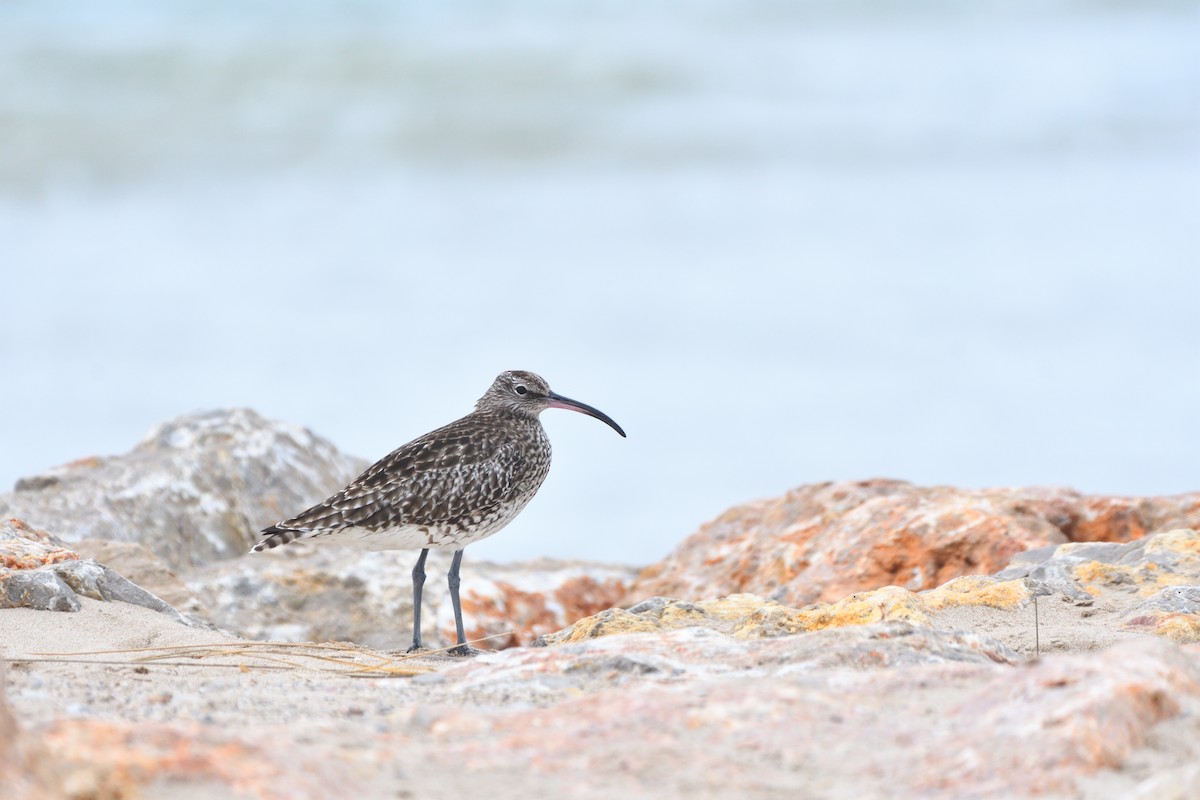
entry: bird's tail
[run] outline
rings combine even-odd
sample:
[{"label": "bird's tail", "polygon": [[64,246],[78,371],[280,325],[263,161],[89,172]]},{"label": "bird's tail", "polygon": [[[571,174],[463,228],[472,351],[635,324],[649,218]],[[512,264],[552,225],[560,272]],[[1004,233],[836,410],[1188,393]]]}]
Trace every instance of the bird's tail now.
[{"label": "bird's tail", "polygon": [[252,547],[251,552],[261,552],[284,545],[308,535],[308,531],[283,528],[276,526],[271,526],[262,531],[264,538]]}]

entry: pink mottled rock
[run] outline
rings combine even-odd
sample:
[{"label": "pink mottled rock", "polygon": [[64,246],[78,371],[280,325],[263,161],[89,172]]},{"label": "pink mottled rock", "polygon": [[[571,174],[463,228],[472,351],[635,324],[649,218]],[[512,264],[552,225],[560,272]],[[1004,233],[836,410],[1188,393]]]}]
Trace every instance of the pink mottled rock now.
[{"label": "pink mottled rock", "polygon": [[6,670],[0,663],[0,783],[6,800],[54,800],[63,796],[63,789],[51,756],[37,739],[21,729],[13,715],[7,701],[5,687],[7,680]]},{"label": "pink mottled rock", "polygon": [[983,796],[1022,795],[1046,792],[1073,792],[1079,777],[1103,769],[1117,769],[1144,743],[1154,727],[1165,720],[1200,711],[1200,659],[1164,642],[1144,641],[1117,646],[1103,653],[1062,657],[1032,664],[1013,675],[1000,675],[950,711],[929,754],[921,784],[950,793],[970,790]]},{"label": "pink mottled rock", "polygon": [[[1102,651],[1053,655],[1030,663],[986,635],[894,622],[743,640],[703,627],[615,635],[541,648],[513,648],[468,659],[426,655],[413,660],[429,670],[406,678],[354,677],[309,666],[280,669],[296,656],[277,653],[265,664],[237,647],[201,668],[172,659],[116,665],[107,653],[98,664],[29,662],[10,669],[8,697],[25,732],[46,751],[72,797],[110,797],[461,797],[484,786],[495,797],[706,799],[801,797],[960,800],[967,797],[1191,800],[1200,756],[1200,649],[1161,638],[1139,637]],[[108,635],[125,639],[170,634],[162,617],[132,608]],[[83,614],[44,615],[62,640],[82,641],[84,616],[103,620],[102,604],[86,604]],[[161,643],[167,651],[216,643],[210,634],[190,631]],[[30,612],[0,612],[0,629],[19,632]]]},{"label": "pink mottled rock", "polygon": [[[602,675],[612,689],[597,689],[548,705],[484,712],[469,708],[441,713],[430,729],[439,758],[484,773],[526,763],[549,785],[553,776],[589,775],[597,796],[800,796],[818,783],[831,797],[932,798],[1070,796],[1141,796],[1132,789],[1147,785],[1146,773],[1116,776],[1152,737],[1193,736],[1200,707],[1200,658],[1165,641],[1126,643],[1103,653],[1056,657],[1017,668],[984,664],[929,664],[862,672],[797,668],[760,659],[753,680],[723,671],[730,663],[714,653],[708,667],[688,666],[688,654],[649,661],[642,647],[664,634],[636,634],[626,638],[627,647],[605,660],[596,660],[599,639],[580,649],[507,653],[488,686],[494,694],[525,697],[513,683],[522,673],[531,684],[553,687],[554,676]],[[484,686],[483,664],[458,666],[444,674],[461,687]],[[1107,771],[1101,793],[1081,794],[1086,782]],[[789,647],[787,641],[746,643],[749,651]],[[860,630],[835,632],[840,637],[862,635]]]},{"label": "pink mottled rock", "polygon": [[932,588],[960,575],[992,573],[1002,569],[1014,555],[1030,549],[1079,539],[1124,541],[1151,531],[1200,525],[1200,493],[1172,497],[1135,499],[1088,497],[1067,489],[1039,488],[967,490],[945,487],[919,487],[902,481],[876,480],[802,486],[779,498],[734,507],[700,529],[661,562],[644,570],[624,601],[627,605],[655,595],[698,598],[751,591],[794,606],[893,584],[912,590]]},{"label": "pink mottled rock", "polygon": [[106,798],[179,796],[185,786],[189,797],[252,797],[264,800],[324,800],[331,797],[356,797],[370,794],[351,769],[338,759],[306,760],[305,769],[295,769],[297,753],[240,736],[239,732],[186,723],[172,725],[84,720],[58,720],[42,730],[43,742],[53,757],[69,797]]}]

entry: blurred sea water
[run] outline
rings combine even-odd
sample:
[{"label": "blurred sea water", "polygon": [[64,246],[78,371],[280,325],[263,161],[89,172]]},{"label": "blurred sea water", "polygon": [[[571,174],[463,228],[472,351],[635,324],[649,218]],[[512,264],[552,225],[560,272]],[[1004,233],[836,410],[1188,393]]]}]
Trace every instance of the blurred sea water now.
[{"label": "blurred sea water", "polygon": [[1193,2],[936,2],[729,0],[615,2],[75,3],[0,2],[0,363],[8,380],[0,399],[0,485],[73,457],[126,450],[156,422],[193,410],[239,405],[304,425],[369,459],[466,412],[500,369],[535,369],[560,392],[603,408],[630,432],[627,442],[587,417],[547,412],[557,462],[540,496],[504,534],[472,548],[472,557],[576,556],[647,564],[726,506],[811,481],[882,476],[956,485],[1063,484],[1094,492],[1165,493],[1200,489],[1200,4]]}]

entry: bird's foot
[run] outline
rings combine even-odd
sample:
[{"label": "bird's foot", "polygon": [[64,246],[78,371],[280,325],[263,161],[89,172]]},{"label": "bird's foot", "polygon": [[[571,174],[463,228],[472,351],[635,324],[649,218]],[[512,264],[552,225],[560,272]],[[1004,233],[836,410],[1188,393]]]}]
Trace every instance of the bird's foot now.
[{"label": "bird's foot", "polygon": [[452,656],[461,657],[472,657],[482,655],[484,651],[463,644],[448,650],[447,654]]},{"label": "bird's foot", "polygon": [[408,653],[418,653],[427,649],[424,646],[419,640],[415,640],[405,652]]}]

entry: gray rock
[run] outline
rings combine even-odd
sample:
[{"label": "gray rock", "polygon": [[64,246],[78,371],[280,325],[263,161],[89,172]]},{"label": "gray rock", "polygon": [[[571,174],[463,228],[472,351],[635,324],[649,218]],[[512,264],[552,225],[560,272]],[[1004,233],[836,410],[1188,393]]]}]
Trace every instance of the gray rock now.
[{"label": "gray rock", "polygon": [[1143,602],[1130,609],[1125,613],[1125,617],[1137,617],[1153,611],[1169,613],[1192,614],[1200,614],[1200,586],[1172,586],[1161,590]]},{"label": "gray rock", "polygon": [[17,517],[35,526],[51,530],[69,543],[90,537],[142,543],[174,569],[243,555],[257,538],[257,530],[335,492],[367,464],[342,454],[329,442],[298,426],[270,421],[247,409],[234,409],[185,416],[160,425],[128,454],[84,459],[20,481],[13,492],[0,496],[0,517]]},{"label": "gray rock", "polygon": [[1067,544],[1025,552],[1013,558],[1008,567],[995,574],[996,580],[1024,579],[1033,592],[1040,595],[1061,593],[1078,603],[1088,603],[1092,596],[1080,581],[1078,567],[1094,563],[1113,566],[1104,574],[1108,587],[1133,591],[1152,585],[1166,574],[1195,575],[1198,566],[1196,554],[1190,547],[1176,544],[1180,537],[1195,537],[1189,529],[1161,532],[1127,543],[1092,542]]},{"label": "gray rock", "polygon": [[[411,570],[416,554],[405,551],[372,552],[300,542],[270,552],[212,564],[183,576],[214,624],[246,638],[285,641],[350,641],[381,649],[406,648],[411,641],[412,597]],[[462,601],[467,638],[497,637],[477,645],[487,650],[529,642],[539,634],[558,629],[619,600],[636,574],[636,569],[576,561],[538,560],[516,564],[496,564],[467,558],[463,565]],[[448,553],[431,552],[426,564],[427,580],[424,588],[423,639],[431,645],[452,640],[454,625],[444,576],[450,562]]]},{"label": "gray rock", "polygon": [[[397,551],[365,552],[300,542],[271,552],[215,563],[184,575],[189,587],[200,599],[214,624],[246,638],[280,641],[350,641],[384,649],[406,647],[411,640],[411,553]],[[436,579],[448,569],[448,558],[440,553],[431,553],[425,569],[430,576],[425,588],[424,636],[431,642],[437,641],[436,616],[444,591],[444,581]]]},{"label": "gray rock", "polygon": [[154,610],[190,627],[212,627],[208,624],[181,613],[162,600],[106,566],[90,560],[65,560],[35,569],[8,570],[0,568],[0,608],[26,608],[41,610],[74,612],[81,610],[80,597],[106,602],[123,602]]},{"label": "gray rock", "polygon": [[167,615],[184,624],[193,625],[200,624],[183,615],[160,598],[133,583],[108,567],[91,560],[64,561],[45,568],[58,575],[66,585],[78,595],[106,602],[123,602],[144,607]]},{"label": "gray rock", "polygon": [[76,553],[66,548],[61,540],[49,532],[31,527],[18,519],[0,520],[0,607],[73,612],[81,609],[79,596],[101,601],[119,601],[141,606],[167,615],[187,625],[211,627],[181,614],[169,604],[112,569],[93,560],[80,560]]},{"label": "gray rock", "polygon": [[[1022,577],[1032,593],[1041,596],[1062,594],[1075,603],[1091,603],[1092,598],[1073,577],[1070,570],[1070,565],[1059,562],[1053,562],[1030,567]],[[997,576],[997,580],[1009,580],[1009,577],[999,577],[1009,572],[1006,570]]]},{"label": "gray rock", "polygon": [[105,565],[180,611],[203,617],[207,617],[207,612],[198,597],[191,591],[180,577],[143,545],[135,542],[123,542],[99,539],[83,539],[71,547],[81,558],[93,560]]},{"label": "gray rock", "polygon": [[8,570],[0,571],[0,608],[27,608],[37,610],[73,612],[80,610],[81,604],[76,594],[62,578],[51,569],[43,568],[34,570]]}]

